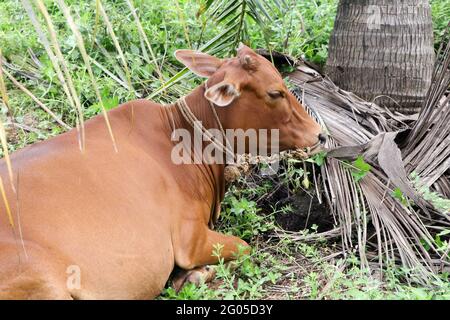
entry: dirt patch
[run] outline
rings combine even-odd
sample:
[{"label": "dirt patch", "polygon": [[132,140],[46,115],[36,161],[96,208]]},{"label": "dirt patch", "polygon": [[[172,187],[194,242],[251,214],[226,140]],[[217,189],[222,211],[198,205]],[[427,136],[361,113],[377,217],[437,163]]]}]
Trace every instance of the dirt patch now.
[{"label": "dirt patch", "polygon": [[333,219],[325,203],[320,203],[316,196],[312,196],[304,192],[299,192],[293,196],[283,199],[279,204],[284,205],[289,204],[292,208],[294,212],[276,214],[276,221],[282,228],[288,231],[298,231],[310,228],[314,225],[317,225],[317,232],[323,232],[333,228]]},{"label": "dirt patch", "polygon": [[313,225],[317,225],[317,231],[320,232],[331,230],[333,227],[334,220],[328,207],[324,201],[320,203],[314,191],[309,192],[301,191],[293,194],[286,188],[288,187],[284,185],[274,189],[271,194],[260,201],[257,205],[266,213],[270,213],[274,211],[280,211],[281,208],[289,207],[292,209],[285,212],[277,212],[275,215],[275,220],[282,229],[289,231],[298,231],[311,228]]}]

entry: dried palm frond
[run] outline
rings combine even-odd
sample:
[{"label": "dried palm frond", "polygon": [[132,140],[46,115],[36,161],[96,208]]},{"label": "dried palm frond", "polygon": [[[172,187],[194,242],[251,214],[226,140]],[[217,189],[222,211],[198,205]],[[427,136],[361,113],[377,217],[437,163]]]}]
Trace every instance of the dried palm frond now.
[{"label": "dried palm frond", "polygon": [[[418,175],[420,182],[447,197],[450,193],[449,171],[450,165],[450,124],[449,97],[442,99],[450,84],[450,45],[447,41],[441,48],[433,75],[432,85],[419,116],[408,116],[392,112],[373,103],[367,102],[351,93],[340,89],[328,78],[305,62],[286,57],[284,61],[296,63],[296,70],[288,75],[295,87],[293,91],[297,98],[330,135],[327,143],[328,157],[320,172],[325,197],[341,232],[342,245],[346,252],[357,250],[363,266],[369,266],[368,250],[376,250],[379,265],[398,261],[409,270],[414,281],[424,282],[437,271],[436,265],[448,264],[448,255],[439,253],[434,241],[434,234],[450,227],[450,212],[437,207],[422,194],[411,180],[411,173]],[[359,182],[352,174],[351,161],[361,155],[371,165],[371,169]],[[259,52],[269,56],[267,52]]]},{"label": "dried palm frond", "polygon": [[[447,179],[447,188],[444,193],[449,194],[448,183],[448,178],[443,177],[450,167],[450,120],[449,103],[450,95],[442,100],[441,104],[441,100],[450,87],[450,40],[446,44],[442,43],[438,53],[431,85],[428,92],[424,106],[421,110],[418,119],[414,124],[411,133],[406,139],[405,154],[406,152],[405,162],[409,171],[414,171],[421,177],[421,181],[428,187],[432,185],[439,179]],[[449,39],[450,23],[449,25],[444,40]]]}]

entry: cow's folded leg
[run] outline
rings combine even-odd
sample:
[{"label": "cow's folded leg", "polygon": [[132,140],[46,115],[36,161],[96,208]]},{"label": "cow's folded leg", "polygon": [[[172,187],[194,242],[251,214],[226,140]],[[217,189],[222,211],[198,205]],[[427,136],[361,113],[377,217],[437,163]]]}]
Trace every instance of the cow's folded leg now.
[{"label": "cow's folded leg", "polygon": [[[191,270],[184,270],[180,269],[179,272],[174,275],[172,279],[172,286],[175,290],[178,293],[186,284],[191,283],[195,284],[197,286],[203,283],[207,283],[213,281],[217,273],[218,265],[207,265],[205,266],[197,267]],[[229,261],[224,264],[226,268],[232,271],[236,269],[238,265],[233,261]]]},{"label": "cow's folded leg", "polygon": [[250,246],[244,241],[238,237],[222,234],[205,228],[198,233],[197,241],[189,245],[190,248],[184,253],[188,264],[187,266],[179,265],[182,269],[192,269],[199,266],[217,264],[219,257],[223,258],[224,262],[237,259],[238,254],[248,254],[250,251]]},{"label": "cow's folded leg", "polygon": [[172,282],[172,286],[178,293],[187,283],[192,283],[196,285],[200,285],[201,283],[205,283],[209,282],[213,280],[216,274],[216,270],[215,266],[207,265],[205,266],[197,267],[191,270],[181,270],[173,277]]},{"label": "cow's folded leg", "polygon": [[224,262],[228,262],[237,258],[239,254],[248,254],[250,251],[250,246],[244,241],[236,237],[219,233],[205,228],[201,231],[196,233],[195,241],[188,241],[184,242],[182,248],[179,248],[176,260],[178,266],[184,270],[178,272],[174,277],[172,281],[172,286],[178,291],[187,283],[199,284],[203,282],[208,282],[212,280],[216,273],[216,267],[213,265],[218,263],[219,257],[223,259]]}]

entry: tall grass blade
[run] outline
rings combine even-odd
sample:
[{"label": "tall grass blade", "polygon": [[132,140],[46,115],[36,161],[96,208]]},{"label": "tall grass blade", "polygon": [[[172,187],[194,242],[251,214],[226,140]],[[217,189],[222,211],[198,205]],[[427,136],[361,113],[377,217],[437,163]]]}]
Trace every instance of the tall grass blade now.
[{"label": "tall grass blade", "polygon": [[0,175],[0,190],[2,197],[3,202],[5,206],[7,217],[8,215],[8,220],[12,228],[16,227],[15,226],[14,220],[10,209],[9,202],[7,198],[4,186],[3,180]]},{"label": "tall grass blade", "polygon": [[57,0],[57,2],[64,15],[64,16],[76,39],[77,45],[81,54],[87,70],[90,77],[93,88],[99,101],[108,131],[113,144],[114,150],[118,152],[117,146],[108,115],[107,114],[96,80],[92,70],[89,57],[85,48],[84,41],[81,34],[78,29],[70,13],[69,9],[63,0]]},{"label": "tall grass blade", "polygon": [[72,77],[59,45],[56,32],[54,26],[47,9],[44,3],[40,0],[36,0],[37,5],[44,18],[46,22],[52,44],[56,55],[58,59],[64,73],[65,78],[67,81],[67,86],[70,91],[71,97],[73,100],[72,105],[75,104],[75,108],[78,114],[78,119],[80,123],[81,142],[82,150],[84,150],[85,144],[85,137],[84,118],[83,111],[78,94],[75,88]]},{"label": "tall grass blade", "polygon": [[185,19],[183,12],[180,7],[179,0],[175,0],[175,3],[179,18],[182,25],[186,41],[188,45],[188,48],[192,48],[191,42],[189,37],[189,33]]},{"label": "tall grass blade", "polygon": [[[9,176],[11,187],[14,192],[17,192],[14,185],[13,172],[9,154],[8,146],[6,136],[6,132],[2,121],[0,119],[0,139],[2,146]],[[2,67],[2,53],[0,48],[0,93],[3,101],[9,110],[9,106],[5,102],[9,101],[3,76]]]},{"label": "tall grass blade", "polygon": [[[56,33],[50,18],[44,4],[39,0],[36,1],[36,2],[48,25],[48,29],[55,52],[54,52],[45,32],[43,30],[39,22],[32,6],[28,0],[21,0],[22,4],[25,9],[42,44],[50,60],[62,87],[64,92],[69,100],[69,104],[77,111],[79,120],[82,125],[80,126],[81,134],[79,137],[79,142],[81,151],[84,151],[85,141],[83,115],[80,102],[76,93],[67,67],[65,61],[59,48],[58,42],[56,38]],[[64,72],[61,69],[60,62],[63,68]]]},{"label": "tall grass blade", "polygon": [[127,81],[129,89],[135,92],[135,91],[132,85],[130,72],[129,71],[128,64],[121,47],[118,40],[108,16],[101,2],[101,0],[97,0],[96,2],[98,10],[99,10],[102,16],[108,31],[110,35],[114,45],[119,55],[122,64],[125,71]]},{"label": "tall grass blade", "polygon": [[100,20],[100,15],[99,0],[96,0],[96,4],[95,19],[94,26],[92,34],[92,46],[95,46],[96,42],[96,38],[98,30],[98,28]]},{"label": "tall grass blade", "polygon": [[3,123],[3,121],[0,121],[0,140],[4,154],[4,158],[6,163],[11,187],[14,192],[16,192],[16,189],[14,185],[13,173],[12,166],[8,149],[8,145],[6,136],[6,132]]},{"label": "tall grass blade", "polygon": [[61,120],[62,119],[55,114],[43,103],[31,92],[23,85],[8,72],[8,71],[4,70],[5,75],[9,78],[11,82],[27,95],[40,107],[46,112],[59,124],[67,130],[73,129],[71,127]]},{"label": "tall grass blade", "polygon": [[0,92],[3,102],[9,110],[9,99],[7,94],[6,87],[3,76],[3,69],[2,62],[3,60],[2,55],[2,51],[0,47]]},{"label": "tall grass blade", "polygon": [[153,50],[148,39],[147,35],[146,35],[139,18],[136,12],[136,9],[134,5],[132,0],[126,0],[127,3],[131,11],[134,18],[140,35],[146,45],[147,48],[151,55],[152,61],[155,67],[155,69],[161,82],[164,83],[164,77],[162,73]]}]

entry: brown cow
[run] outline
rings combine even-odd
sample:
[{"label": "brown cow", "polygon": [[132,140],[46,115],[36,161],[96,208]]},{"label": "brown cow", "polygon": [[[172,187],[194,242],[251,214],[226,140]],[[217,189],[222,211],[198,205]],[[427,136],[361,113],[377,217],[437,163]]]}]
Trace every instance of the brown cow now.
[{"label": "brown cow", "polygon": [[[14,230],[8,225],[4,204],[0,200],[0,299],[148,299],[159,295],[175,265],[183,269],[202,271],[201,266],[217,263],[217,259],[211,255],[214,244],[223,244],[222,256],[227,260],[232,260],[239,244],[249,246],[242,239],[212,231],[208,226],[211,216],[218,210],[225,191],[224,166],[220,164],[174,164],[171,160],[171,151],[174,146],[171,136],[173,127],[193,130],[175,105],[164,106],[145,100],[135,100],[123,104],[108,113],[118,146],[118,152],[114,151],[103,117],[97,116],[86,122],[86,150],[80,153],[76,129],[25,148],[11,155],[17,193],[11,190],[5,163],[1,163],[1,173],[13,215],[21,224],[23,244],[17,226]],[[218,127],[208,101],[213,102],[224,129],[275,128],[280,129],[280,150],[297,147],[313,146],[318,143],[321,128],[309,116],[287,89],[280,75],[271,63],[243,45],[235,58],[221,60],[203,53],[183,50],[177,52],[176,57],[196,74],[207,78],[208,89],[202,84],[186,97],[186,103],[206,128]],[[193,274],[186,270],[176,280],[181,283]]]}]

